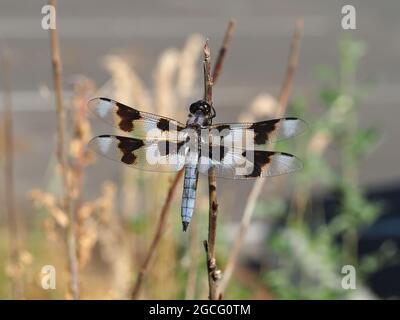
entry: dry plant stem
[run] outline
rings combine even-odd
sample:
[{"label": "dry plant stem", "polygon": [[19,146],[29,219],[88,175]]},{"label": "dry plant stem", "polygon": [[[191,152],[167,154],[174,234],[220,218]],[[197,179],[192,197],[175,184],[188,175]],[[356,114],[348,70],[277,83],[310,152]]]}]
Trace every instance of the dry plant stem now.
[{"label": "dry plant stem", "polygon": [[13,299],[23,299],[23,289],[21,276],[21,272],[19,264],[20,254],[20,245],[18,221],[18,214],[15,203],[13,165],[13,129],[12,106],[11,81],[11,64],[9,52],[3,52],[2,56],[3,68],[2,72],[3,76],[4,118],[4,171],[4,183],[5,207],[7,214],[7,218],[9,233],[10,264],[12,269],[15,273],[12,278],[12,295]]},{"label": "dry plant stem", "polygon": [[[81,126],[87,118],[87,98],[92,94],[89,80],[85,79],[80,79],[75,85],[75,100],[74,104],[75,110],[74,109],[75,116],[73,128],[74,134],[73,138],[80,141],[80,143],[86,145],[87,141],[82,140],[82,130]],[[80,146],[78,153],[75,157],[74,162],[71,166],[71,168],[73,175],[73,180],[72,184],[76,194],[74,197],[77,204],[79,204],[81,199],[84,180],[84,169],[86,162],[85,155],[85,146]]]},{"label": "dry plant stem", "polygon": [[[215,173],[213,168],[211,168],[208,175],[209,191],[209,225],[207,250],[208,258],[209,260],[215,258],[215,244],[217,223],[218,207],[217,199],[216,182],[216,178]],[[206,102],[212,105],[212,82],[210,62],[210,52],[207,41],[204,50],[204,81],[205,89],[204,98]]]},{"label": "dry plant stem", "polygon": [[[79,299],[78,258],[77,260],[75,225],[75,219],[70,201],[70,197],[69,192],[67,176],[66,157],[64,149],[65,145],[65,111],[63,103],[62,76],[62,64],[60,52],[58,33],[58,29],[56,28],[50,30],[51,48],[51,55],[53,70],[53,77],[56,103],[57,121],[57,158],[63,182],[63,209],[68,214],[69,220],[67,235],[67,242],[68,260],[70,276],[70,291],[73,299]],[[56,7],[56,0],[49,0],[49,5]]]},{"label": "dry plant stem", "polygon": [[[217,227],[218,206],[217,197],[216,178],[214,169],[212,167],[209,171],[208,179],[209,189],[209,221],[208,240],[204,240],[204,247],[206,252],[209,290],[209,299],[213,300],[222,299],[218,289],[221,279],[221,272],[217,267],[215,255],[215,247]],[[223,43],[216,61],[212,75],[211,74],[210,50],[207,39],[204,48],[204,100],[211,105],[213,105],[212,89],[215,82],[220,76],[225,58],[226,53],[231,41],[235,26],[235,22],[231,20],[228,25],[224,38]]]},{"label": "dry plant stem", "polygon": [[[258,179],[254,184],[248,198],[247,202],[241,221],[239,230],[227,261],[226,269],[224,271],[224,276],[220,288],[221,295],[225,291],[234,270],[240,250],[248,230],[255,206],[264,184],[264,179]],[[297,21],[295,31],[292,40],[286,73],[281,88],[278,101],[279,105],[276,116],[279,117],[283,116],[286,110],[294,75],[298,65],[300,42],[303,31],[303,20]]]},{"label": "dry plant stem", "polygon": [[142,289],[144,279],[149,269],[149,265],[153,257],[160,242],[162,235],[165,230],[167,219],[175,192],[178,184],[182,176],[183,176],[184,170],[180,170],[175,176],[173,181],[169,189],[161,211],[157,229],[144,261],[142,265],[135,283],[132,293],[131,298],[134,299],[138,299]]},{"label": "dry plant stem", "polygon": [[304,25],[302,20],[297,20],[296,27],[293,36],[291,44],[290,51],[287,68],[284,80],[282,84],[280,93],[278,98],[279,106],[276,116],[281,117],[285,114],[290,94],[295,72],[296,72],[298,66],[300,46],[300,42],[303,32]]},{"label": "dry plant stem", "polygon": [[[221,274],[216,265],[215,250],[215,246],[217,226],[218,206],[217,198],[216,179],[214,168],[211,168],[208,173],[209,195],[209,221],[208,240],[203,242],[207,258],[207,265],[209,288],[209,300],[218,300],[218,286],[221,278]],[[213,104],[212,97],[212,92],[213,82],[211,73],[210,50],[207,39],[204,48],[204,100],[211,105]]]},{"label": "dry plant stem", "polygon": [[72,100],[73,114],[72,136],[69,142],[70,158],[68,162],[69,174],[69,197],[70,209],[76,222],[75,229],[76,239],[76,248],[78,260],[78,270],[84,265],[82,257],[82,238],[85,231],[85,219],[80,219],[79,214],[83,204],[82,200],[82,196],[85,174],[85,168],[88,164],[89,156],[87,152],[86,147],[90,130],[88,126],[87,113],[87,101],[94,91],[94,86],[89,79],[81,77],[74,83],[74,96]]},{"label": "dry plant stem", "polygon": [[228,49],[234,32],[235,27],[235,23],[236,24],[234,20],[230,20],[224,37],[222,47],[221,47],[215,64],[214,67],[212,76],[213,84],[214,86],[217,81],[218,80],[223,67],[223,65],[225,58],[226,53]]}]

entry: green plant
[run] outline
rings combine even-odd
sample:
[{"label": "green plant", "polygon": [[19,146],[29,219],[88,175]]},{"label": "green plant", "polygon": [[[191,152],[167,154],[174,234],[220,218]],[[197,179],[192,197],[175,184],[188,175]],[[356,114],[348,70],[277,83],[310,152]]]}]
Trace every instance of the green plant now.
[{"label": "green plant", "polygon": [[[323,67],[319,71],[323,84],[318,96],[323,112],[317,117],[312,117],[303,99],[292,104],[292,109],[307,119],[311,123],[305,146],[300,146],[299,150],[305,150],[304,171],[294,177],[293,201],[278,214],[274,213],[273,230],[268,239],[267,246],[270,256],[276,261],[274,268],[265,272],[263,279],[276,298],[298,299],[367,298],[375,297],[364,285],[368,275],[384,263],[392,259],[396,252],[391,245],[385,244],[378,252],[358,260],[358,243],[360,233],[373,223],[381,215],[380,204],[367,200],[358,182],[359,167],[365,157],[372,152],[379,137],[377,131],[371,128],[363,129],[358,126],[358,118],[361,106],[362,90],[356,86],[356,73],[358,64],[367,49],[364,44],[346,37],[339,41],[339,66],[337,74],[333,69]],[[321,207],[312,212],[312,191],[320,187],[334,194],[338,202],[338,207],[334,217],[326,217]],[[341,270],[343,265],[353,265],[357,272],[357,290],[344,290],[341,286],[342,275]],[[328,160],[327,150],[334,150],[333,155]],[[265,207],[264,214],[269,214],[271,208]]]}]

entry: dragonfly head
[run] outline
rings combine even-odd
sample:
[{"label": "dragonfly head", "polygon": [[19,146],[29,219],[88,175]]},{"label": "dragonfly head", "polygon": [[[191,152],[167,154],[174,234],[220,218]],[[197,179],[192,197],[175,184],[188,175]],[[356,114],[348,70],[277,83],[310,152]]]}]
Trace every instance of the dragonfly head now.
[{"label": "dragonfly head", "polygon": [[215,112],[214,108],[210,104],[203,100],[199,100],[191,104],[189,108],[190,114],[191,117],[202,118],[204,119],[204,125],[208,125],[211,121],[215,116]]}]

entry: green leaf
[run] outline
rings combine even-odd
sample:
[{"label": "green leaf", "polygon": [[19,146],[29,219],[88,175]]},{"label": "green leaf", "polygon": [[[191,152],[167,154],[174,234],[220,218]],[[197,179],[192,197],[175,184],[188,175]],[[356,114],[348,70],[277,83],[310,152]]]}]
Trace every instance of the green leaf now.
[{"label": "green leaf", "polygon": [[379,137],[377,130],[373,129],[361,129],[356,132],[351,140],[351,149],[355,156],[357,157],[361,157],[365,155],[370,151],[371,151],[373,147],[377,141]]},{"label": "green leaf", "polygon": [[327,89],[322,89],[319,94],[319,97],[321,101],[324,105],[326,107],[331,107],[340,95],[340,94],[337,90],[333,89],[331,89],[325,88]]}]

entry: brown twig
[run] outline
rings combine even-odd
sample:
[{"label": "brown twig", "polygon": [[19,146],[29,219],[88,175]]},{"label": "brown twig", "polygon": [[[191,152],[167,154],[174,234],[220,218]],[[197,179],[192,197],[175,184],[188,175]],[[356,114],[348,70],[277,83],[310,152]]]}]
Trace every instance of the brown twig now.
[{"label": "brown twig", "polygon": [[[264,179],[258,179],[254,184],[252,189],[249,195],[241,221],[239,230],[227,261],[226,267],[224,271],[224,277],[221,282],[220,291],[221,295],[224,292],[233,273],[242,244],[247,233],[254,210],[257,200],[264,184]],[[276,116],[281,117],[285,113],[295,72],[298,65],[300,42],[303,30],[303,20],[297,21],[291,44],[290,52],[285,76],[281,88],[278,101],[279,105]]]},{"label": "brown twig", "polygon": [[[217,266],[215,254],[215,247],[217,227],[218,207],[216,181],[216,177],[214,168],[210,168],[208,176],[209,192],[209,222],[208,239],[203,242],[206,253],[209,289],[209,300],[215,300],[223,298],[219,293],[219,289],[218,289],[222,275]],[[228,25],[224,38],[223,43],[216,61],[212,75],[211,74],[210,48],[207,40],[204,47],[204,100],[212,106],[213,102],[212,89],[221,72],[225,58],[226,52],[229,46],[235,26],[235,22],[231,20]]]},{"label": "brown twig", "polygon": [[[214,168],[210,168],[208,175],[209,193],[209,219],[208,240],[204,240],[204,247],[206,252],[209,289],[209,299],[214,300],[218,299],[217,293],[218,291],[218,287],[221,277],[221,273],[217,267],[215,255],[215,246],[217,226],[218,207],[216,183],[216,177]],[[208,104],[212,105],[212,92],[213,82],[211,73],[210,50],[207,39],[204,48],[204,99]]]},{"label": "brown twig", "polygon": [[3,120],[4,128],[4,185],[5,206],[7,214],[7,218],[9,233],[10,265],[13,274],[12,277],[12,297],[15,299],[23,299],[23,290],[20,265],[20,245],[18,220],[18,211],[16,210],[14,189],[13,162],[13,127],[11,81],[11,67],[10,54],[7,50],[2,53],[3,75],[3,82],[4,116]]},{"label": "brown twig", "polygon": [[297,20],[296,25],[291,44],[290,51],[286,73],[281,88],[278,98],[279,106],[276,116],[281,117],[285,114],[288,103],[295,72],[296,72],[298,66],[300,46],[300,42],[303,32],[304,27],[303,20]]},{"label": "brown twig", "polygon": [[169,189],[161,211],[157,229],[150,246],[145,259],[141,267],[134,286],[131,296],[132,299],[138,299],[142,288],[144,279],[149,269],[149,265],[163,234],[166,225],[167,219],[175,192],[178,184],[185,170],[180,170],[175,176],[173,181]]},{"label": "brown twig", "polygon": [[85,223],[87,219],[82,219],[79,214],[82,208],[83,202],[82,196],[85,177],[85,169],[92,160],[92,155],[87,152],[87,144],[91,135],[90,132],[90,125],[88,119],[88,113],[87,102],[90,96],[92,96],[95,90],[94,84],[87,78],[82,76],[77,78],[74,84],[74,95],[72,99],[72,134],[69,143],[69,157],[68,161],[69,175],[69,198],[72,214],[76,220],[76,248],[78,260],[78,269],[81,269],[89,259],[85,258],[90,250],[86,249],[87,242],[81,240],[85,237],[85,232],[87,228]]},{"label": "brown twig", "polygon": [[[73,299],[79,299],[78,258],[77,260],[75,225],[75,219],[70,200],[70,194],[68,186],[67,169],[66,157],[64,149],[65,147],[65,111],[63,101],[62,76],[62,63],[59,44],[59,40],[57,28],[53,29],[50,29],[51,51],[51,55],[53,71],[53,77],[56,103],[57,121],[57,158],[63,182],[63,208],[65,212],[67,212],[69,219],[67,234],[67,240],[68,262],[70,274],[70,291]],[[56,8],[56,0],[49,0],[49,4],[55,8]]]},{"label": "brown twig", "polygon": [[219,51],[219,53],[215,64],[213,70],[212,78],[213,82],[214,86],[218,80],[223,67],[223,64],[225,59],[226,53],[228,49],[234,32],[235,26],[236,24],[234,20],[230,20],[223,40],[223,43]]}]

